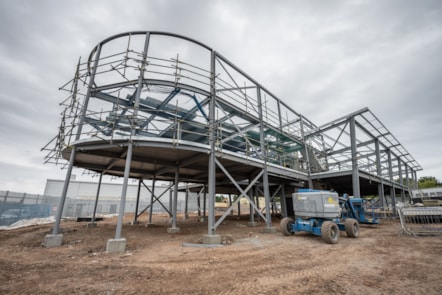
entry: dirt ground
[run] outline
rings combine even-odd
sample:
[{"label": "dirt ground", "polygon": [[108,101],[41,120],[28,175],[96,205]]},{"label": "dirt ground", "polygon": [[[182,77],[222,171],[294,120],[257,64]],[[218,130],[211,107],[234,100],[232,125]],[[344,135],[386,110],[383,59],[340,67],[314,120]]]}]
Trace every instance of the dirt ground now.
[{"label": "dirt ground", "polygon": [[179,217],[177,226],[181,228],[180,234],[167,234],[168,216],[154,215],[154,225],[146,226],[146,216],[142,217],[138,225],[129,225],[130,216],[124,226],[122,236],[127,239],[126,253],[110,254],[105,251],[107,240],[115,237],[116,218],[101,220],[96,228],[87,228],[86,224],[72,221],[62,222],[63,246],[54,248],[43,248],[42,243],[44,236],[51,230],[51,225],[41,225],[0,232],[0,294],[427,294],[442,294],[442,236],[412,238],[400,235],[399,221],[385,221],[379,226],[361,226],[360,237],[356,239],[347,238],[343,231],[338,245],[325,244],[320,237],[304,234],[286,237],[279,232],[279,218],[272,220],[278,232],[274,234],[263,234],[264,224],[260,223],[255,227],[247,227],[248,218],[230,217],[218,228],[217,233],[222,236],[223,246],[210,248],[194,247],[207,232],[207,225],[194,216],[187,220]]}]

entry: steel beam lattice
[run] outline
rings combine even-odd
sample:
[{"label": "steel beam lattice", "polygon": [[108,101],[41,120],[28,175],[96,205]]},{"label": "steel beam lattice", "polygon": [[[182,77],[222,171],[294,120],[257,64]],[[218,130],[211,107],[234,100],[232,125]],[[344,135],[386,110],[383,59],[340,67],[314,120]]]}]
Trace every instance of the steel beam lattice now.
[{"label": "steel beam lattice", "polygon": [[[270,203],[279,191],[293,191],[296,187],[316,187],[331,175],[337,175],[345,171],[352,171],[353,193],[359,197],[359,179],[367,175],[382,184],[402,188],[410,185],[408,175],[422,169],[416,161],[369,109],[363,109],[319,127],[292,108],[218,52],[199,41],[183,36],[166,32],[136,31],[115,35],[100,42],[91,52],[86,62],[79,62],[73,79],[61,88],[69,94],[62,104],[63,110],[58,134],[43,148],[47,153],[45,163],[66,163],[69,175],[73,167],[80,167],[97,173],[123,177],[126,185],[128,177],[140,180],[169,181],[198,184],[208,186],[209,198],[208,234],[213,235],[221,222],[215,220],[214,203],[216,193],[235,193],[245,198],[252,185],[261,187],[266,202],[265,215],[250,202],[271,228]],[[119,219],[124,213],[125,192],[123,188]],[[116,238],[121,237],[121,225],[116,230]],[[170,212],[175,216],[173,226],[176,227],[176,212]],[[59,222],[52,231],[57,234]],[[70,181],[67,176],[64,191]],[[232,202],[229,211],[237,204]],[[403,177],[409,182],[403,183]]]}]

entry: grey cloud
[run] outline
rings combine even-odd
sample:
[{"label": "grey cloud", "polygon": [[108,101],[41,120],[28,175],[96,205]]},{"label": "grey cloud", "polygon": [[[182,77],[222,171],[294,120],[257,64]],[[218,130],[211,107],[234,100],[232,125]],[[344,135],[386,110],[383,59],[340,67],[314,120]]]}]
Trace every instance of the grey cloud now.
[{"label": "grey cloud", "polygon": [[[22,162],[16,166],[0,157],[0,190],[7,188],[21,189],[19,184],[33,181],[34,190],[42,192],[45,178],[60,177],[59,167],[41,166],[44,154],[38,150],[56,134],[61,110],[57,104],[66,96],[57,89],[73,77],[78,57],[85,58],[99,41],[117,33],[134,30],[155,30],[170,31],[196,39],[214,48],[295,109],[317,123],[321,124],[367,105],[426,169],[422,175],[431,174],[442,180],[442,163],[437,148],[441,146],[441,132],[442,86],[439,80],[442,75],[442,3],[438,1],[401,1],[397,0],[377,1],[210,1],[43,1],[18,0],[0,2],[0,136],[8,139],[8,145],[0,145],[3,152],[11,147],[36,169],[23,170]],[[37,178],[41,187],[35,186]]]}]

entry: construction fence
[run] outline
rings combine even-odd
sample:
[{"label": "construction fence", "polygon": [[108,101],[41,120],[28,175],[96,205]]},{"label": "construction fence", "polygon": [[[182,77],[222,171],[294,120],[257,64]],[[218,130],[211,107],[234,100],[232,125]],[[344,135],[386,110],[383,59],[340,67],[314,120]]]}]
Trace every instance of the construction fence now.
[{"label": "construction fence", "polygon": [[399,215],[401,223],[401,230],[403,234],[415,236],[424,235],[442,235],[442,207],[403,207],[398,210]]}]

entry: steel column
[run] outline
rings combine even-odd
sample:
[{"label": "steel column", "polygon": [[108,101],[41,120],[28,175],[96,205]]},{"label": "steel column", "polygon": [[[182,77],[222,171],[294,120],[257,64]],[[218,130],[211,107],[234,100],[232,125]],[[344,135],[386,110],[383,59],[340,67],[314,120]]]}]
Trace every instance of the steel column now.
[{"label": "steel column", "polygon": [[[71,153],[67,172],[58,208],[55,223],[52,232],[53,235],[57,235],[59,233],[59,229],[60,223],[69,185],[73,167],[75,160],[76,149],[73,146]],[[92,88],[94,85],[94,81],[97,70],[99,60],[101,52],[101,47],[100,43],[97,47],[94,63],[90,77],[88,85],[88,89],[86,95],[84,99],[83,107],[78,125],[77,133],[75,137],[75,141],[78,141],[80,138],[84,120],[86,115],[87,108],[88,106]],[[80,60],[77,67],[74,86],[73,93],[73,97],[76,97],[79,75]]]},{"label": "steel column", "polygon": [[418,186],[417,171],[413,170],[415,183],[414,184],[414,189],[418,189],[419,188]]},{"label": "steel column", "polygon": [[172,219],[172,228],[174,229],[176,228],[177,220],[177,201],[178,197],[179,173],[179,166],[177,165],[175,174],[175,178],[174,182],[175,182],[173,198],[172,213],[173,214]]},{"label": "steel column", "polygon": [[94,205],[93,214],[91,222],[93,224],[95,223],[97,207],[98,203],[99,196],[102,182],[103,172],[100,175],[97,189],[96,193],[96,197]]},{"label": "steel column", "polygon": [[260,147],[264,163],[263,166],[263,187],[265,200],[266,222],[266,228],[271,228],[272,226],[271,220],[270,205],[270,198],[269,185],[267,169],[267,149],[265,145],[264,128],[263,110],[262,105],[261,92],[261,88],[257,86],[257,97],[259,113],[260,125],[259,124],[260,132]]},{"label": "steel column", "polygon": [[141,91],[143,86],[144,74],[146,63],[147,53],[149,44],[150,34],[149,32],[146,36],[143,53],[142,62],[136,91],[135,100],[134,104],[132,117],[133,121],[131,124],[131,137],[129,140],[124,173],[124,178],[122,191],[121,195],[119,213],[116,231],[115,239],[120,239],[125,209],[125,205],[127,193],[127,189],[128,181],[130,174],[131,163],[132,159],[133,147],[132,136],[136,135],[136,129],[138,112],[140,103],[140,99]]},{"label": "steel column", "polygon": [[[255,203],[254,195],[253,190],[254,192],[253,188],[251,189],[250,189],[248,193],[249,193],[249,198],[251,203],[249,205],[249,214],[250,212],[249,221],[249,225],[254,225],[255,223],[254,217],[255,212],[254,207],[252,204],[253,203]],[[253,180],[249,179],[249,183]],[[256,194],[255,195],[256,197]]]},{"label": "steel column", "polygon": [[149,217],[148,224],[154,224],[152,223],[152,219],[153,209],[155,192],[156,180],[156,175],[154,175],[153,178],[152,183],[151,198],[149,212]]},{"label": "steel column", "polygon": [[203,198],[203,220],[205,223],[206,219],[207,203],[207,186],[204,187]]},{"label": "steel column", "polygon": [[198,217],[201,217],[201,203],[200,201],[201,191],[200,191],[197,196],[197,209],[198,207],[197,211]]},{"label": "steel column", "polygon": [[376,160],[376,164],[377,176],[379,177],[378,192],[379,196],[381,200],[381,204],[384,211],[385,209],[386,202],[385,198],[383,180],[382,176],[381,161],[381,157],[379,143],[379,139],[376,138],[375,141],[375,148]]},{"label": "steel column", "polygon": [[121,234],[124,215],[125,209],[125,205],[127,192],[127,188],[130,171],[131,162],[132,158],[133,143],[131,141],[128,145],[128,149],[126,158],[124,174],[124,178],[121,195],[120,202],[119,212],[117,224],[115,236],[115,239],[119,239],[121,238]]},{"label": "steel column", "polygon": [[396,196],[395,185],[393,177],[392,157],[392,153],[390,149],[387,150],[388,162],[388,167],[389,179],[391,184],[390,191],[390,196],[392,197],[393,209],[393,215],[395,216],[397,215],[396,208]]},{"label": "steel column", "polygon": [[401,195],[402,201],[405,201],[405,192],[403,188],[404,184],[403,181],[402,166],[402,162],[400,158],[400,157],[397,158],[399,173],[399,182],[401,186]]},{"label": "steel column", "polygon": [[409,168],[407,164],[405,164],[405,168],[406,184],[409,189],[410,187],[409,172]]},{"label": "steel column", "polygon": [[171,183],[170,181],[169,199],[169,217],[173,217],[173,193],[171,188],[173,185],[172,181]]},{"label": "steel column", "polygon": [[352,180],[353,196],[357,198],[360,198],[359,172],[357,155],[357,151],[356,132],[355,119],[352,115],[349,120],[350,120],[350,136],[351,146],[352,168]]},{"label": "steel column", "polygon": [[[236,218],[240,219],[241,217],[241,205],[239,201],[237,204],[238,213],[238,217]],[[240,198],[239,196],[238,198]]]},{"label": "steel column", "polygon": [[410,191],[410,185],[409,174],[409,170],[408,170],[409,168],[407,164],[405,162],[405,168],[406,180],[406,184],[409,197],[411,203],[412,201],[412,197]]},{"label": "steel column", "polygon": [[188,219],[189,218],[188,209],[188,205],[189,193],[188,184],[186,184],[185,199],[185,206],[184,215],[184,219]]},{"label": "steel column", "polygon": [[416,180],[415,177],[415,172],[412,167],[410,167],[411,181],[411,188],[414,189],[415,189]]},{"label": "steel column", "polygon": [[62,192],[61,196],[57,210],[57,213],[54,226],[52,232],[53,235],[57,235],[59,232],[60,221],[62,216],[63,209],[65,202],[72,172],[73,166],[73,164],[75,160],[75,148],[73,148],[71,152],[69,163]]},{"label": "steel column", "polygon": [[285,186],[283,183],[281,186],[281,193],[280,202],[282,214],[283,217],[288,217],[287,207],[286,198],[285,190]]},{"label": "steel column", "polygon": [[304,117],[300,116],[300,122],[301,134],[302,140],[304,144],[304,148],[306,156],[306,160],[308,179],[308,185],[310,189],[313,189],[313,183],[311,177],[310,156],[309,158],[309,155],[308,146],[305,139],[304,132],[303,118]]},{"label": "steel column", "polygon": [[215,51],[211,50],[211,74],[210,89],[211,95],[209,105],[209,137],[210,153],[208,167],[209,165],[208,178],[209,203],[208,214],[208,235],[215,235],[215,215],[214,217],[215,209],[215,193],[216,181],[215,174],[216,170],[215,157],[216,159],[215,150],[215,131],[215,104],[216,96],[215,79],[216,75],[215,70]]},{"label": "steel column", "polygon": [[134,218],[132,222],[132,224],[135,224],[139,222],[137,220],[138,216],[139,203],[140,197],[141,185],[142,179],[140,178],[138,182],[137,196],[135,210],[134,214]]}]

